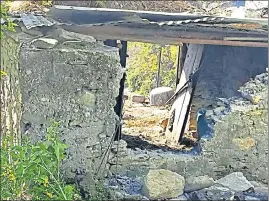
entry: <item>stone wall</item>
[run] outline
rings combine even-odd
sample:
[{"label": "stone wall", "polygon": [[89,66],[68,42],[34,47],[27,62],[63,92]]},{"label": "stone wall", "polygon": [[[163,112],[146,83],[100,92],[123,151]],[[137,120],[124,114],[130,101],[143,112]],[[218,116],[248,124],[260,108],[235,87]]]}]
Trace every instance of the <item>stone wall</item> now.
[{"label": "stone wall", "polygon": [[254,77],[259,74],[264,73],[268,63],[268,52],[267,48],[238,47],[222,46],[214,46],[206,45],[204,49],[203,56],[199,78],[194,95],[193,104],[198,108],[206,107],[210,105],[216,103],[216,98],[229,98],[239,95],[238,89],[246,83],[249,79]]},{"label": "stone wall", "polygon": [[19,144],[21,139],[20,125],[21,113],[21,94],[19,84],[19,75],[20,77],[19,68],[19,61],[18,52],[19,46],[19,42],[10,37],[5,37],[3,41],[1,38],[1,69],[4,73],[0,79],[0,109],[1,137],[8,136],[12,136],[14,139],[14,144]]},{"label": "stone wall", "polygon": [[206,143],[203,149],[202,155],[196,156],[185,154],[179,151],[171,152],[143,150],[132,151],[127,149],[121,149],[118,161],[116,155],[109,160],[110,168],[110,172],[135,178],[144,177],[150,169],[167,169],[175,172],[187,178],[193,176],[199,176],[208,175],[216,180],[232,172],[242,172],[249,180],[261,182],[268,185],[267,177],[268,179],[268,134],[268,117],[267,109],[262,110],[252,110],[245,113],[239,112],[235,112],[228,115],[224,118],[222,122],[217,123],[215,127],[215,136],[211,141]]},{"label": "stone wall", "polygon": [[[97,42],[93,38],[73,33],[61,32],[52,29],[50,33],[50,37],[36,39],[28,34],[24,33],[19,30],[14,34],[4,40],[3,47],[8,55],[4,57],[5,70],[12,85],[8,87],[14,95],[22,95],[14,98],[22,97],[17,108],[22,115],[21,122],[19,117],[16,121],[21,123],[21,136],[29,136],[32,142],[43,140],[51,119],[62,122],[60,129],[61,133],[60,138],[69,145],[68,154],[67,158],[63,163],[62,167],[66,180],[73,182],[77,171],[83,172],[84,175],[94,175],[100,163],[100,158],[107,148],[113,135],[118,118],[113,109],[119,92],[119,85],[123,72],[119,60],[118,49],[110,47],[104,46],[102,42]],[[5,111],[15,112],[11,110],[15,104],[13,98],[4,91],[4,102],[5,108],[4,115],[11,115]],[[7,118],[3,123],[18,126],[14,121],[9,123]],[[16,45],[10,53],[11,44],[12,40],[12,45]],[[18,43],[13,42],[12,38],[17,38]],[[5,90],[8,83],[4,81]]]}]

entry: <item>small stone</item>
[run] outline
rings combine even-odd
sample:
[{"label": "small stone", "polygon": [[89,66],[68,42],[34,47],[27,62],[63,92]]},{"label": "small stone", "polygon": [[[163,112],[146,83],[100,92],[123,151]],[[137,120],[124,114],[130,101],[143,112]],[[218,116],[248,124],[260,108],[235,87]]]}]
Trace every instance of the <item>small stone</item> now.
[{"label": "small stone", "polygon": [[227,109],[223,106],[219,107],[218,107],[213,110],[215,115],[218,115],[216,116],[222,115],[224,110],[225,110]]},{"label": "small stone", "polygon": [[44,98],[39,99],[43,102],[47,102],[49,99],[43,97]]},{"label": "small stone", "polygon": [[185,187],[184,190],[186,192],[190,192],[200,190],[206,188],[207,188],[214,184],[214,180],[207,175],[204,176],[192,177],[187,178],[186,181]]},{"label": "small stone", "polygon": [[31,46],[32,45],[37,48],[42,49],[51,49],[55,47],[58,43],[59,42],[55,39],[45,38],[37,38],[39,39],[35,39],[31,42]]},{"label": "small stone", "polygon": [[171,201],[188,201],[188,198],[184,195],[180,195],[179,197],[172,199],[168,200]]},{"label": "small stone", "polygon": [[244,176],[242,172],[234,172],[216,181],[215,184],[219,184],[220,185],[228,188],[232,190],[237,192],[240,191],[246,191],[251,188],[255,188],[254,187]]},{"label": "small stone", "polygon": [[32,74],[32,71],[30,70],[26,70],[26,74],[28,75]]},{"label": "small stone", "polygon": [[190,199],[190,200],[194,200],[201,201],[207,200],[206,196],[204,191],[196,191],[189,193],[188,196]]},{"label": "small stone", "polygon": [[131,98],[132,102],[140,103],[143,103],[145,100],[145,96],[140,95],[138,94],[134,94],[134,96],[133,94]]},{"label": "small stone", "polygon": [[102,133],[98,135],[100,139],[101,138],[106,138],[106,134]]},{"label": "small stone", "polygon": [[159,105],[164,105],[174,94],[174,92],[172,88],[168,87],[161,87],[153,89],[150,93],[150,104],[152,105],[161,106]]},{"label": "small stone", "polygon": [[260,199],[250,196],[245,196],[244,199],[246,201],[257,201],[255,200],[260,201]]},{"label": "small stone", "polygon": [[94,94],[90,92],[85,92],[79,99],[79,103],[88,107],[90,107],[94,106],[96,101],[96,97],[95,94]]},{"label": "small stone", "polygon": [[234,200],[234,192],[227,188],[220,187],[214,186],[209,187],[211,188],[206,189],[206,198],[209,200]]},{"label": "small stone", "polygon": [[150,199],[157,199],[174,198],[179,196],[183,194],[184,184],[185,186],[185,181],[184,177],[174,172],[167,170],[162,169],[158,169],[156,170],[149,170],[149,171],[144,180],[143,193]]}]

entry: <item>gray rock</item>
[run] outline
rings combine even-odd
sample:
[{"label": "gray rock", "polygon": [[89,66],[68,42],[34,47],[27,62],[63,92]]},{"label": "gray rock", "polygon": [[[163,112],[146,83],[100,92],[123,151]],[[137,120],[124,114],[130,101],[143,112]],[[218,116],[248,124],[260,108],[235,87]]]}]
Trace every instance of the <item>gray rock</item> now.
[{"label": "gray rock", "polygon": [[184,189],[184,192],[190,192],[199,190],[210,187],[210,186],[214,184],[214,180],[207,175],[204,176],[192,177],[187,178],[186,181]]},{"label": "gray rock", "polygon": [[260,199],[254,197],[248,196],[243,197],[246,198],[243,200],[248,201],[257,201],[255,200],[260,201]]},{"label": "gray rock", "polygon": [[168,87],[161,87],[153,89],[150,93],[150,103],[151,105],[155,105],[160,106],[158,105],[163,105],[173,96],[174,92],[172,88]]},{"label": "gray rock", "polygon": [[234,192],[232,191],[228,188],[219,187],[214,185],[214,186],[209,187],[211,188],[206,189],[206,198],[209,200],[233,200],[234,196]]},{"label": "gray rock", "polygon": [[204,191],[195,191],[190,193],[189,192],[188,196],[190,200],[201,201],[208,200]]},{"label": "gray rock", "polygon": [[250,192],[251,193],[247,192],[244,192],[244,195],[246,198],[247,196],[250,201],[250,198],[255,198],[253,199],[258,200],[256,199],[266,201],[268,200],[268,195],[267,191],[266,193]]},{"label": "gray rock", "polygon": [[170,201],[188,201],[189,200],[188,197],[187,197],[183,194],[184,195],[180,195],[179,197],[171,199],[168,200]]},{"label": "gray rock", "polygon": [[219,115],[218,116],[223,114],[223,110],[224,111],[227,109],[223,106],[219,106],[221,107],[218,107],[213,110],[215,115]]},{"label": "gray rock", "polygon": [[174,198],[179,196],[184,193],[183,192],[185,183],[185,178],[180,175],[174,172],[167,170],[162,169],[159,169],[155,170],[150,170],[144,179],[143,193],[149,198],[154,200],[157,199]]},{"label": "gray rock", "polygon": [[242,172],[234,172],[216,181],[215,180],[215,184],[219,184],[220,185],[228,188],[234,191],[246,191],[251,188],[255,188],[254,187],[244,176]]},{"label": "gray rock", "polygon": [[58,40],[49,38],[37,38],[39,39],[34,39],[31,43],[31,45],[37,48],[42,49],[51,49],[55,47],[58,43]]},{"label": "gray rock", "polygon": [[137,94],[134,94],[134,96],[133,94],[131,98],[132,102],[141,103],[145,102],[145,96]]}]

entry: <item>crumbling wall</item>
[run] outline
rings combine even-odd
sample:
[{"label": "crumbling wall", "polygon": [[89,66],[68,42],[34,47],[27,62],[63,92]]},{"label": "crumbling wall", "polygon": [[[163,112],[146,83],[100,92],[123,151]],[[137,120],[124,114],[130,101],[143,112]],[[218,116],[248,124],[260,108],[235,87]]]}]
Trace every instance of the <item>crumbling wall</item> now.
[{"label": "crumbling wall", "polygon": [[[12,62],[4,69],[8,73],[15,68],[20,71],[12,72],[15,77],[9,78],[14,83],[19,84],[19,86],[8,86],[12,91],[13,94],[21,93],[21,103],[18,107],[22,114],[21,122],[17,119],[21,124],[21,132],[22,136],[28,136],[32,142],[36,142],[45,138],[46,129],[50,124],[51,119],[61,122],[60,133],[60,138],[69,145],[67,158],[62,165],[62,169],[65,177],[68,181],[73,182],[77,171],[84,175],[87,181],[87,175],[95,175],[101,161],[101,157],[106,150],[112,138],[118,118],[113,109],[119,92],[119,85],[123,71],[121,67],[117,48],[108,47],[88,36],[83,36],[73,33],[61,32],[52,30],[49,37],[36,39],[28,34],[19,31],[11,37],[18,39],[15,47],[6,57],[11,60],[4,60],[4,63]],[[9,111],[13,107],[14,103],[13,99],[6,95],[4,105],[10,106]],[[2,46],[8,51],[10,47],[10,38]],[[10,102],[7,103],[8,97]],[[8,123],[6,119],[4,123]]]},{"label": "crumbling wall", "polygon": [[265,72],[267,66],[268,60],[268,53],[267,48],[239,47],[225,46],[206,45],[204,49],[199,78],[194,95],[193,104],[198,108],[206,107],[212,104],[216,104],[216,98],[229,98],[239,95],[238,89],[251,78],[253,78],[257,75]]},{"label": "crumbling wall", "polygon": [[[230,113],[223,113],[221,121],[217,121],[214,127],[214,137],[208,142],[204,143],[201,155],[195,156],[178,151],[171,152],[142,150],[131,151],[125,148],[120,149],[118,163],[115,156],[109,160],[110,168],[111,173],[118,173],[132,177],[138,177],[146,175],[149,169],[167,169],[176,172],[185,177],[208,175],[214,179],[218,179],[232,172],[243,172],[248,179],[262,182],[267,184],[268,170],[268,114],[267,110],[268,106],[268,74],[266,71],[267,63],[267,48],[251,48],[229,47],[211,46],[205,49],[205,60],[202,64],[201,72],[193,104],[196,110],[205,107],[207,111],[218,116],[217,111],[227,104],[231,111]],[[217,98],[224,98],[223,101],[218,101]],[[218,58],[215,54],[224,55]],[[121,147],[125,144],[121,141]]]},{"label": "crumbling wall", "polygon": [[14,144],[19,144],[21,139],[20,127],[21,111],[21,94],[19,84],[19,75],[20,77],[19,68],[19,63],[18,53],[19,45],[18,41],[17,41],[12,38],[8,36],[1,40],[1,68],[2,74],[0,78],[0,118],[1,128],[0,126],[1,133],[1,137],[7,136],[11,136],[14,140]]}]

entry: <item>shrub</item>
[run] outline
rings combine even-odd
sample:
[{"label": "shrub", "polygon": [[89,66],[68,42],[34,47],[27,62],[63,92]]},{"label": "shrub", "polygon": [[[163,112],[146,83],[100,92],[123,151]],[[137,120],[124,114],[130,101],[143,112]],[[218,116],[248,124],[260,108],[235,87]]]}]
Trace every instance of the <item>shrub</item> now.
[{"label": "shrub", "polygon": [[44,141],[33,144],[29,143],[29,141],[25,139],[21,146],[12,146],[12,139],[8,138],[2,139],[1,154],[1,193],[2,199],[7,200],[33,199],[36,200],[71,200],[79,198],[75,186],[65,184],[60,175],[60,166],[61,162],[65,157],[65,150],[68,146],[61,142],[58,137],[59,131],[59,122],[52,121],[50,126],[47,130],[46,140]]}]

